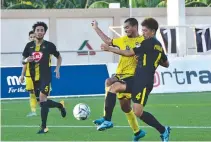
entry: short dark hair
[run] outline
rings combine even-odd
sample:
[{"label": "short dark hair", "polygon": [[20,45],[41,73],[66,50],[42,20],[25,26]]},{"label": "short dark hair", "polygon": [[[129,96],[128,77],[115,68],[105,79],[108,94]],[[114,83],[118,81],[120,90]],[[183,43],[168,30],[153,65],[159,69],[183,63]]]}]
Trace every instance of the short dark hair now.
[{"label": "short dark hair", "polygon": [[34,33],[36,28],[36,27],[40,26],[44,27],[45,33],[48,29],[48,27],[46,23],[42,22],[38,22],[36,23],[32,26]]},{"label": "short dark hair", "polygon": [[129,18],[124,21],[124,23],[130,22],[128,23],[132,26],[137,26],[138,28],[138,23],[137,19],[133,18]]},{"label": "short dark hair", "polygon": [[146,27],[152,30],[155,30],[155,34],[157,32],[159,25],[157,21],[158,20],[156,20],[153,18],[146,18],[141,24],[141,25]]},{"label": "short dark hair", "polygon": [[34,34],[34,31],[30,31],[29,33],[29,37],[31,34]]}]

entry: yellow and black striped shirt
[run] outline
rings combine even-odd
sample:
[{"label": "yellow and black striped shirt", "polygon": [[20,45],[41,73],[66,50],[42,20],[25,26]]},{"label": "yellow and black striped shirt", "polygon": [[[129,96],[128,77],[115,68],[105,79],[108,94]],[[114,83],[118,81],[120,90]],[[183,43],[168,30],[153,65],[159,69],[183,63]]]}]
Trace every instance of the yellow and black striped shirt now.
[{"label": "yellow and black striped shirt", "polygon": [[40,46],[35,44],[35,42],[33,41],[28,43],[27,44],[22,54],[25,58],[30,57],[28,56],[33,56],[34,61],[29,63],[27,63],[26,77],[31,77],[31,78],[36,81],[41,79],[39,78],[46,78],[51,79],[51,54],[58,58],[60,54],[57,50],[55,45],[52,43],[47,41],[43,41],[43,42]]}]

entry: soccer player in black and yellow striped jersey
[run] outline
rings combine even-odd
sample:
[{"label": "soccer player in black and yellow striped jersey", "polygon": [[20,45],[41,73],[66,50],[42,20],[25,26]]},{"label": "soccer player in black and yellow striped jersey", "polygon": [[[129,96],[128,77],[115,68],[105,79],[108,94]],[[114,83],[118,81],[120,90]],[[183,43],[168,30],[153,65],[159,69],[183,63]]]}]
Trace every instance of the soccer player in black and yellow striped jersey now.
[{"label": "soccer player in black and yellow striped jersey", "polygon": [[[21,73],[20,82],[23,83],[24,81],[24,76],[26,76],[26,90],[29,92],[30,96],[30,103],[31,111],[28,115],[27,113],[27,117],[35,116],[37,115],[36,112],[37,101],[39,101],[39,95],[38,91],[34,91],[36,90],[36,86],[34,86],[34,84],[31,78],[29,70],[30,70],[29,66],[30,66],[28,62],[27,64],[23,65],[22,71]],[[35,35],[33,31],[30,31],[29,34],[29,41],[34,41]]]},{"label": "soccer player in black and yellow striped jersey", "polygon": [[61,116],[64,117],[66,116],[66,111],[64,107],[64,100],[59,103],[49,99],[47,97],[49,94],[51,81],[52,79],[51,65],[49,63],[51,59],[51,55],[54,55],[57,59],[57,64],[56,68],[54,72],[56,73],[56,78],[60,79],[60,72],[59,72],[62,60],[61,56],[55,45],[51,42],[47,41],[43,39],[46,32],[48,28],[46,24],[43,22],[38,22],[33,25],[33,30],[35,34],[35,40],[30,42],[26,44],[25,48],[22,54],[23,55],[23,59],[22,63],[25,64],[29,63],[31,67],[29,71],[30,75],[34,82],[38,81],[37,86],[37,87],[39,91],[39,99],[41,110],[41,128],[38,132],[38,134],[48,133],[47,123],[47,119],[49,110],[49,108],[57,108],[61,111]]},{"label": "soccer player in black and yellow striped jersey", "polygon": [[[105,105],[104,109],[105,113],[103,118],[98,119],[93,122],[97,125],[99,125],[96,130],[102,131],[109,128],[113,127],[113,123],[111,121],[112,114],[116,103],[116,94],[110,92],[109,89],[112,85],[112,84],[116,82],[120,82],[124,84],[132,84],[132,79],[134,75],[136,64],[137,66],[137,61],[135,57],[130,57],[120,56],[120,58],[116,72],[116,74],[110,78],[106,79],[105,84],[106,91],[105,100]],[[144,39],[144,37],[139,35],[138,30],[138,21],[134,18],[130,18],[124,21],[124,27],[125,33],[128,35],[119,38],[113,39],[108,38],[99,28],[97,22],[98,21],[93,21],[92,25],[95,30],[97,33],[106,44],[119,48],[122,50],[130,50],[137,47],[141,44]],[[139,132],[139,128],[137,120],[133,111],[132,112],[131,103],[131,94],[129,93],[121,92],[123,93],[118,93],[117,96],[120,102],[121,108],[125,113],[129,123],[134,133],[135,134]]]}]

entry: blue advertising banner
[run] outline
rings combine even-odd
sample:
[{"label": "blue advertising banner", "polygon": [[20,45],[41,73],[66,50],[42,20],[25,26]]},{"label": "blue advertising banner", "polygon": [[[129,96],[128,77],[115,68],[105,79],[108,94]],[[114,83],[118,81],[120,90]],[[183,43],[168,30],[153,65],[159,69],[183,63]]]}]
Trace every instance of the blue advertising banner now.
[{"label": "blue advertising banner", "polygon": [[[104,84],[105,79],[109,77],[108,72],[106,65],[76,65],[74,66],[62,66],[60,70],[60,79],[56,79],[54,71],[55,67],[52,67],[52,90],[50,95],[53,96],[76,95],[100,94],[101,94],[105,93]],[[23,83],[23,84],[19,82],[19,78],[21,73],[21,67],[9,67],[5,68],[1,68],[1,98],[10,98],[29,97],[28,93],[25,89],[25,83]]]}]

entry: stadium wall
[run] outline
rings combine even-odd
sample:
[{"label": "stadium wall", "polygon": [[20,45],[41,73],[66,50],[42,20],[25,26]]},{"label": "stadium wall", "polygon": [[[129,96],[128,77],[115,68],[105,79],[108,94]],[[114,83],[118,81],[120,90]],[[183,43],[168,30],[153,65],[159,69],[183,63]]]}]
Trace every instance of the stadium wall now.
[{"label": "stadium wall", "polygon": [[[198,57],[197,56],[185,57],[170,58],[170,67],[168,68],[159,67],[155,73],[154,86],[152,93],[165,93],[188,92],[211,91],[211,65],[209,61],[211,61],[211,56]],[[104,87],[104,83],[105,79],[115,72],[117,64],[113,63],[108,64],[88,65],[74,65],[62,66],[60,71],[61,73],[61,78],[56,80],[54,72],[52,78],[52,91],[50,96],[57,97],[73,97],[91,95],[89,94],[95,95],[104,94],[105,90]],[[21,67],[6,67],[1,69],[1,99],[14,99],[27,98],[28,94],[25,89],[25,83],[21,84],[19,81],[19,76],[21,72]],[[52,67],[52,71],[55,69]]]},{"label": "stadium wall", "polygon": [[[62,10],[1,10],[1,23],[2,29],[1,48],[2,58],[1,66],[20,66],[21,54],[25,45],[28,41],[28,33],[31,29],[32,25],[37,21],[44,21],[49,25],[49,29],[46,35],[45,39],[54,42],[57,46],[59,51],[61,51],[63,58],[63,64],[78,64],[97,63],[102,63],[115,62],[119,59],[112,54],[105,53],[99,52],[90,56],[79,56],[77,52],[69,52],[75,50],[79,50],[83,46],[82,50],[88,50],[87,46],[89,45],[94,50],[100,50],[100,45],[102,41],[97,35],[91,26],[91,21],[94,19],[98,20],[100,28],[107,34],[111,37],[118,37],[110,31],[108,29],[109,26],[118,26],[122,25],[124,21],[129,15],[129,9],[120,8],[122,9],[88,9],[84,10],[80,9]],[[211,23],[211,8],[186,8],[186,23],[190,25],[201,26],[205,26],[209,23]],[[133,17],[134,17],[141,21],[146,17],[155,17],[161,25],[167,25],[167,17],[166,8],[138,8],[133,10]],[[187,35],[183,35],[187,40],[187,49],[185,46],[183,50],[188,50],[188,53],[195,54],[196,52],[196,45],[194,41],[194,32],[192,27],[187,30]],[[120,33],[121,33],[121,29],[115,29]],[[158,38],[162,38],[159,35]],[[54,59],[52,63],[55,63]]]}]

